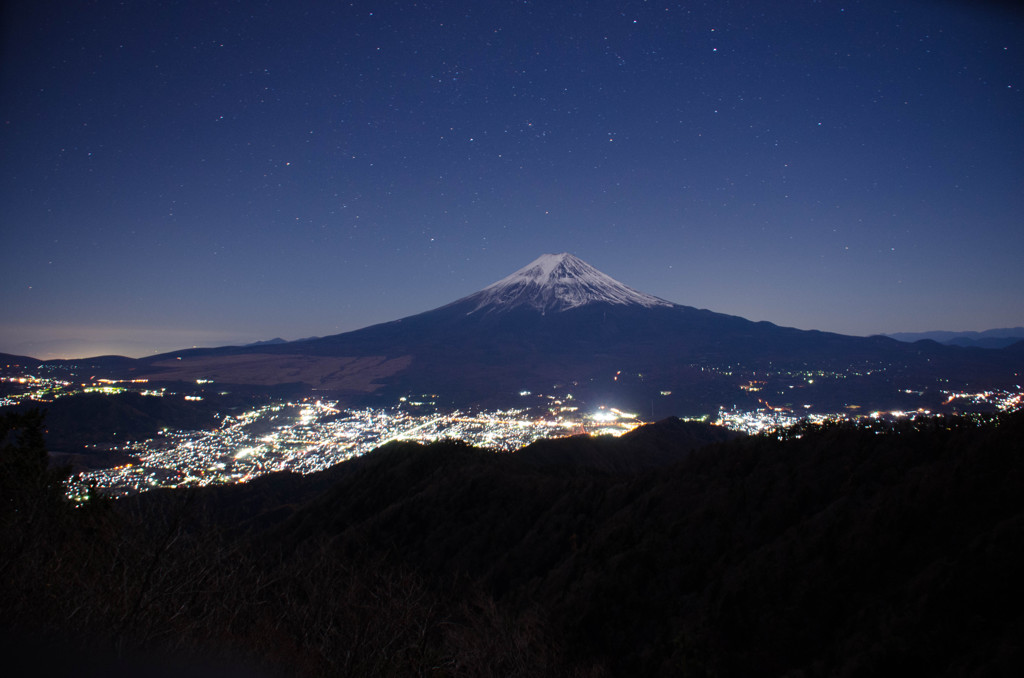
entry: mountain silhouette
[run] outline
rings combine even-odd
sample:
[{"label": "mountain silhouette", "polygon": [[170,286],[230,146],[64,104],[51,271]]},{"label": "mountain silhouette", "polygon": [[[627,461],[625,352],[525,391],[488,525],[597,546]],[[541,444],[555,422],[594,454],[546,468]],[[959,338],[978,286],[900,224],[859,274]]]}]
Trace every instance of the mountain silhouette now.
[{"label": "mountain silhouette", "polygon": [[652,417],[713,411],[719,406],[766,404],[794,408],[890,407],[931,409],[947,398],[942,391],[954,388],[996,388],[1017,383],[1024,368],[1024,349],[986,351],[927,342],[905,343],[883,336],[861,337],[784,327],[678,304],[630,288],[569,253],[545,255],[482,290],[435,309],[401,319],[322,338],[256,346],[185,350],[142,359],[133,370],[155,380],[213,379],[219,383],[281,385],[327,393],[352,403],[391,404],[398,396],[428,394],[441,405],[529,405],[520,393],[564,395],[632,408]]}]

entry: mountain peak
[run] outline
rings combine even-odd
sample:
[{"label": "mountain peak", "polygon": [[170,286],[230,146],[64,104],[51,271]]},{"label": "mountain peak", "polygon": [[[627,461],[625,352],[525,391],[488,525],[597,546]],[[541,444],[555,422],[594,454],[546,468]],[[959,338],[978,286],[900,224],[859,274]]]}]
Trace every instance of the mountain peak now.
[{"label": "mountain peak", "polygon": [[569,253],[543,255],[519,270],[460,301],[473,303],[472,313],[510,310],[514,308],[531,308],[542,313],[562,311],[593,303],[606,303],[620,305],[637,305],[645,307],[664,306],[671,307],[672,303],[630,288]]}]

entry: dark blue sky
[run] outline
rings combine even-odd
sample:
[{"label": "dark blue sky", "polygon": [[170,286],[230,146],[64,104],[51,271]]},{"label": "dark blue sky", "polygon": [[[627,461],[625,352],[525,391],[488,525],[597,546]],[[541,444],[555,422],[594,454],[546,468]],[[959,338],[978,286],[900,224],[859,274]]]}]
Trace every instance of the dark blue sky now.
[{"label": "dark blue sky", "polygon": [[0,351],[45,357],[113,352],[140,355],[159,350],[337,333],[427,310],[475,291],[547,252],[569,251],[632,287],[676,302],[786,325],[856,334],[941,329],[965,330],[1024,324],[1024,17],[1012,4],[941,1],[631,2],[138,2],[12,1],[3,10],[0,208],[4,261],[0,281]]}]

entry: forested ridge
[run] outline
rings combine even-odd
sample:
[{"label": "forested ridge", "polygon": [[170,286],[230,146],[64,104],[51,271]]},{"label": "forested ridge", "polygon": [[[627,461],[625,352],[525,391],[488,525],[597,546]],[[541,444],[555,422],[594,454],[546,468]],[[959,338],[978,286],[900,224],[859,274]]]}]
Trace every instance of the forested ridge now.
[{"label": "forested ridge", "polygon": [[0,604],[10,660],[26,657],[45,671],[217,670],[263,675],[584,676],[851,676],[898,672],[920,675],[1019,675],[1024,667],[1024,459],[1024,412],[977,420],[949,417],[903,422],[796,427],[780,435],[733,439],[718,429],[665,420],[618,440],[579,438],[543,442],[514,454],[497,454],[452,441],[425,446],[398,442],[314,476],[274,475],[240,486],[149,493],[116,503],[99,497],[73,508],[61,497],[61,470],[47,468],[38,415],[4,414],[0,485]]}]

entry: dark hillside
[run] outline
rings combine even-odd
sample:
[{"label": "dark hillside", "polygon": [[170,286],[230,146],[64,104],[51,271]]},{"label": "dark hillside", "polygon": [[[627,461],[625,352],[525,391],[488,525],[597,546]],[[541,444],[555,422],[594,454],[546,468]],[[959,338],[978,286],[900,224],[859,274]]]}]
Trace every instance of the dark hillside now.
[{"label": "dark hillside", "polygon": [[[608,648],[608,662],[622,671],[670,675],[700,666],[717,675],[784,675],[796,669],[811,675],[876,674],[896,665],[911,673],[958,675],[985,667],[998,672],[1001,660],[1022,666],[1019,642],[1024,588],[1013,572],[1024,564],[1024,465],[1020,456],[1021,415],[980,431],[965,421],[946,421],[896,433],[842,426],[806,433],[799,439],[780,441],[757,438],[699,452],[680,465],[651,479],[646,489],[612,516],[580,559],[581,570],[550,578],[543,592],[553,596],[565,590],[562,625],[582,647]],[[617,619],[606,610],[622,611]]]},{"label": "dark hillside", "polygon": [[[345,560],[376,553],[418,570],[438,587],[460,574],[513,607],[542,599],[577,662],[597,658],[617,675],[671,675],[698,664],[719,675],[782,675],[795,668],[825,676],[862,666],[871,673],[890,665],[923,666],[938,674],[948,666],[979,667],[1018,652],[1014,633],[1022,619],[1021,586],[1009,574],[1024,563],[1024,470],[1020,454],[1021,416],[984,428],[955,418],[894,430],[848,426],[808,429],[783,441],[761,438],[738,441],[698,451],[677,465],[637,477],[593,472],[586,463],[572,473],[564,463],[533,469],[458,445],[389,449],[387,462],[346,479],[272,532],[275,539],[305,541],[325,534]],[[580,459],[601,442],[583,439],[561,442],[578,447]],[[552,444],[561,463],[566,456]]]},{"label": "dark hillside", "polygon": [[679,462],[690,452],[710,444],[736,438],[740,435],[725,428],[685,421],[672,417],[653,424],[639,427],[619,438],[582,436],[539,440],[516,452],[516,458],[538,465],[559,465],[571,467],[590,468],[613,473],[631,473],[653,469]]},{"label": "dark hillside", "polygon": [[[809,676],[905,674],[947,676],[1021,674],[1024,629],[1024,455],[1024,414],[1018,413],[981,423],[946,417],[912,423],[797,428],[781,439],[761,437],[718,442],[691,452],[695,439],[716,433],[668,421],[618,441],[571,439],[513,454],[494,454],[454,442],[431,445],[394,444],[315,476],[271,476],[246,486],[145,495],[107,510],[54,514],[32,541],[8,513],[2,538],[28,544],[5,560],[4,610],[26,630],[89,639],[93,648],[212,652],[300,675],[410,675]],[[639,459],[659,448],[662,454],[651,470],[631,468],[616,455]]]}]

